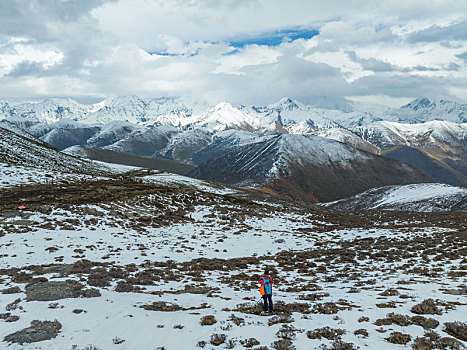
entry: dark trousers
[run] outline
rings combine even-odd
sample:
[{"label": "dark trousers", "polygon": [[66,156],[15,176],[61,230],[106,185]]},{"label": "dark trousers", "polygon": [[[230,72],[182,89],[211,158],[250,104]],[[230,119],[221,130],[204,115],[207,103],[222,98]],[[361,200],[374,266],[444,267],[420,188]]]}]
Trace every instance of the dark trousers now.
[{"label": "dark trousers", "polygon": [[266,294],[262,296],[264,304],[263,309],[264,311],[268,311],[272,312],[273,311],[273,307],[272,296],[271,294]]}]

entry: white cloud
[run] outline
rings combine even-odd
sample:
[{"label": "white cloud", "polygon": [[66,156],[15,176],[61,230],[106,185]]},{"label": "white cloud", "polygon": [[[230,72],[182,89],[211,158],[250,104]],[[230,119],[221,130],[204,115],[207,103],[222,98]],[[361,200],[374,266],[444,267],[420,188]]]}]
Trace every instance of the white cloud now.
[{"label": "white cloud", "polygon": [[214,72],[216,74],[246,74],[241,69],[247,66],[259,65],[263,64],[274,63],[281,54],[278,50],[266,46],[252,45],[248,45],[248,46],[238,51],[228,55],[224,55],[219,59],[219,63]]},{"label": "white cloud", "polygon": [[[67,1],[55,0],[15,0],[6,2],[0,8],[0,98],[19,97],[31,98],[52,95],[66,95],[74,97],[102,97],[107,95],[136,94],[145,97],[167,95],[186,95],[197,98],[207,98],[214,102],[225,100],[241,103],[268,103],[287,95],[309,103],[327,96],[339,101],[347,97],[353,97],[395,101],[427,94],[436,97],[451,97],[467,102],[466,60],[467,42],[467,2],[451,0],[382,0],[377,4],[364,0],[349,0],[344,7],[341,1],[279,0],[172,0]],[[280,31],[292,29],[309,34],[312,28],[320,31],[317,36],[293,39],[271,45],[268,39],[280,37]]]},{"label": "white cloud", "polygon": [[[21,68],[21,65],[35,65],[36,70],[45,70],[61,62],[64,56],[63,53],[56,49],[48,47],[48,45],[36,45],[29,43],[25,38],[12,38],[8,43],[0,46],[0,78],[7,74],[11,74],[16,69]],[[33,70],[28,73],[35,73]]]}]

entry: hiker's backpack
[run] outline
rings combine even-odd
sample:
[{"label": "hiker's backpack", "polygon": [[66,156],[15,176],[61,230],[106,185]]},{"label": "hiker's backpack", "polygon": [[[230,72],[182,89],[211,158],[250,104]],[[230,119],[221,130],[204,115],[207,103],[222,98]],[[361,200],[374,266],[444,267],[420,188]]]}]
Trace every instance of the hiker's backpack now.
[{"label": "hiker's backpack", "polygon": [[263,295],[268,294],[272,294],[272,290],[271,277],[266,277],[262,276],[260,280],[262,280],[262,284],[260,288],[260,294]]}]

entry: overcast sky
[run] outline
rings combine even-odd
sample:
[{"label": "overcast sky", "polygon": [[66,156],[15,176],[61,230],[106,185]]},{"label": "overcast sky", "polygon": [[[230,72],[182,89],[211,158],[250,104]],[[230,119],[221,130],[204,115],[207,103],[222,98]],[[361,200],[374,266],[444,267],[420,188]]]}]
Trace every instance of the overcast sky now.
[{"label": "overcast sky", "polygon": [[348,99],[400,105],[416,97],[448,98],[467,103],[467,1],[463,0],[349,0],[343,1],[325,0],[102,0],[0,0],[0,99],[39,99],[50,96],[68,96],[83,101],[96,101],[106,96],[135,94],[141,97],[182,96],[203,99],[214,104],[222,100],[245,104],[268,104],[287,96],[309,104],[323,100],[333,104]]}]

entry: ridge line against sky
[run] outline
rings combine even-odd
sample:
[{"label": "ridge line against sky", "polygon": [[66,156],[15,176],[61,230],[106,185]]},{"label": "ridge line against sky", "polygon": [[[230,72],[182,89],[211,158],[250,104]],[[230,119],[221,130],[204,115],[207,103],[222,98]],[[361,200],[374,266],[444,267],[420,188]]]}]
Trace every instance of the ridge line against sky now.
[{"label": "ridge line against sky", "polygon": [[320,103],[330,107],[340,107],[348,99],[389,104],[395,106],[421,96],[467,102],[467,1],[439,0],[382,0],[377,6],[365,0],[330,1],[230,0],[153,0],[0,0],[0,99],[39,99],[51,96],[67,96],[83,102],[95,102],[106,96],[134,94],[143,97],[168,96],[185,96],[214,103],[224,100],[244,104],[269,104],[287,96],[308,103]]}]

